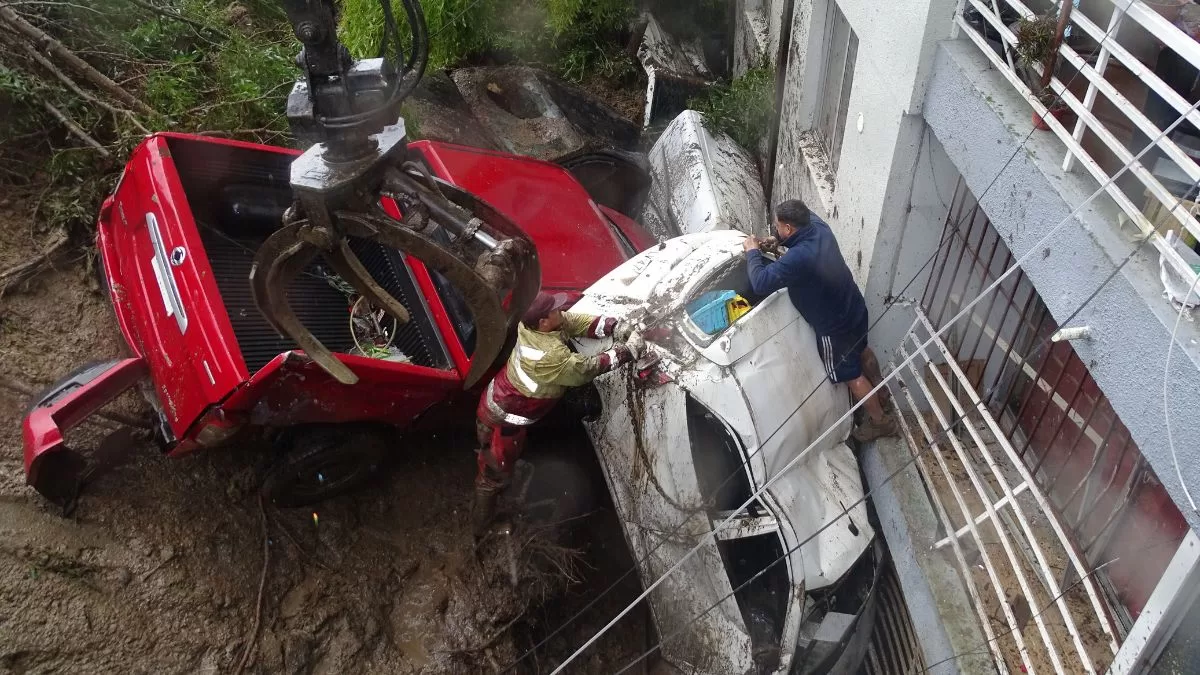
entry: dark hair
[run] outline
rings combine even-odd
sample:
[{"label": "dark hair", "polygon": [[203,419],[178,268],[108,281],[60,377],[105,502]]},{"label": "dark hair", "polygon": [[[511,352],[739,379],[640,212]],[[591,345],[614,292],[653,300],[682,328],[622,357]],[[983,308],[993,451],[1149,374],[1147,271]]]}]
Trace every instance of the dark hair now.
[{"label": "dark hair", "polygon": [[775,207],[775,217],[782,222],[787,223],[797,229],[802,229],[806,227],[810,224],[810,210],[803,201],[796,199],[783,201]]}]

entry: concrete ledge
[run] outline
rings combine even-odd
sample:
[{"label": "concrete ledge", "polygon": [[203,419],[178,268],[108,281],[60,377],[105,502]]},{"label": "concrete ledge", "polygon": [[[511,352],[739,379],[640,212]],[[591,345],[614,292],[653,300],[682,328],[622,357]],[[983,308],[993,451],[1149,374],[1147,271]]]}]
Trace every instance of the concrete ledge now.
[{"label": "concrete ledge", "polygon": [[[1030,108],[967,40],[939,43],[924,109],[925,120],[982,205],[990,220],[1016,256],[1023,255],[1099,186],[1089,175],[1061,171],[1065,148],[1051,132],[1032,132]],[[1133,436],[1143,454],[1194,529],[1200,526],[1200,515],[1191,509],[1177,475],[1167,439],[1163,407],[1164,362],[1176,313],[1161,295],[1157,253],[1147,245],[1101,291],[1071,324],[1091,326],[1093,338],[1073,345]],[[1119,230],[1116,207],[1105,196],[1092,201],[1022,266],[1056,320],[1061,323],[1099,287],[1133,248],[1133,234]],[[1182,322],[1169,381],[1172,428],[1183,481],[1200,498],[1200,425],[1195,424],[1200,397],[1200,331],[1195,323]]]},{"label": "concrete ledge", "polygon": [[930,549],[939,536],[939,524],[916,466],[911,464],[888,482],[887,477],[897,471],[910,456],[907,444],[897,439],[882,439],[863,450],[860,459],[880,521],[880,528],[888,544],[904,597],[921,645],[925,663],[932,675],[952,675],[957,673],[990,674],[995,672],[976,613],[952,560]]}]

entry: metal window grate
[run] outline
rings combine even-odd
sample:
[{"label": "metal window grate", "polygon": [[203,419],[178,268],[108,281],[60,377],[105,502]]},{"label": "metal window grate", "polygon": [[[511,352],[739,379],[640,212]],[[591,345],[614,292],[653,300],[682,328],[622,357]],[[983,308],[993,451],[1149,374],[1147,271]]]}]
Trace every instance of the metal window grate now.
[{"label": "metal window grate", "polygon": [[1069,343],[1048,341],[1058,326],[1028,278],[1019,271],[922,353],[920,346],[1013,262],[1013,255],[961,181],[950,207],[937,256],[912,327],[897,353],[899,359],[916,352],[913,364],[902,371],[893,393],[908,413],[902,420],[909,447],[923,450],[917,463],[947,535],[936,546],[955,557],[998,666],[1013,671],[1100,672],[1108,665],[1123,631],[1140,611],[1188,528],[1111,406]]},{"label": "metal window grate", "polygon": [[[1110,595],[1120,623],[1127,627],[1138,614],[1170,560],[1174,546],[1186,530],[1185,521],[1144,459],[1129,432],[1069,342],[1048,343],[1048,339],[1059,327],[1024,272],[1009,276],[993,296],[978,306],[944,338],[955,360],[969,376],[967,384],[978,392],[1068,525],[1075,542],[1093,564],[1112,563],[1097,575]],[[935,265],[920,303],[933,326],[940,327],[983,287],[1012,265],[1013,255],[968,190],[960,183],[953,199]]]}]

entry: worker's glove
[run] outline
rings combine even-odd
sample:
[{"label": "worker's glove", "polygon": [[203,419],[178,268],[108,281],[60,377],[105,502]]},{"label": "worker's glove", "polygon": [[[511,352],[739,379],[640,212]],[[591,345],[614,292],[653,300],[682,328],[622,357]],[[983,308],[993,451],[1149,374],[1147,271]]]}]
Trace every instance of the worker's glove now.
[{"label": "worker's glove", "polygon": [[646,349],[646,343],[641,334],[637,332],[633,332],[624,343],[631,353],[633,360],[639,359]]},{"label": "worker's glove", "polygon": [[628,341],[635,328],[633,321],[621,320],[617,325],[613,335],[615,343],[623,343]]}]

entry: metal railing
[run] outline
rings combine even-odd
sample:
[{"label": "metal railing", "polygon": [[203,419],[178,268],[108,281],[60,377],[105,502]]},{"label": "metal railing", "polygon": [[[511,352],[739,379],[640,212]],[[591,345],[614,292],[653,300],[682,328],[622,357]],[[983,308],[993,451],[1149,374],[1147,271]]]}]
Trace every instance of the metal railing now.
[{"label": "metal railing", "polygon": [[[1104,672],[1119,647],[1116,629],[1089,563],[1073,543],[1072,537],[1018,452],[922,311],[917,309],[917,318],[896,355],[903,360],[915,352],[917,358],[899,373],[891,390],[904,414],[899,416],[903,433],[930,496],[998,669],[1003,673],[1050,671],[1055,673]],[[1069,584],[1059,578],[1066,569],[1075,582]]]},{"label": "metal railing", "polygon": [[[1200,228],[1195,195],[1170,191],[1161,180],[1170,173],[1180,178],[1179,184],[1195,185],[1200,179],[1200,145],[1193,149],[1180,142],[1179,129],[1160,138],[1165,128],[1153,122],[1128,96],[1140,94],[1105,77],[1116,63],[1151,92],[1155,93],[1178,115],[1200,130],[1200,112],[1120,42],[1132,22],[1193,67],[1200,68],[1200,44],[1141,0],[1110,0],[1113,11],[1104,28],[1092,20],[1083,9],[1070,12],[1069,25],[1073,40],[1064,40],[1058,51],[1059,72],[1049,80],[1048,89],[1077,119],[1071,128],[1049,111],[1023,77],[1016,54],[1017,39],[1012,17],[1031,17],[1036,14],[1020,0],[962,0],[956,21],[962,35],[973,41],[1066,147],[1063,171],[1080,165],[1100,184],[1108,183],[1117,170],[1108,171],[1104,165],[1109,157],[1095,157],[1086,146],[1105,151],[1121,165],[1129,164],[1133,179],[1110,182],[1107,193],[1124,214],[1153,244],[1185,289],[1196,280],[1191,251],[1182,251],[1162,236],[1165,229],[1187,232],[1200,241]],[[1102,95],[1118,117],[1106,123],[1097,117],[1096,102]],[[1157,137],[1156,147],[1142,158],[1154,157],[1155,165],[1148,168],[1134,157]],[[1118,137],[1131,129],[1146,137],[1138,143]],[[1081,100],[1069,87],[1077,81],[1087,86]],[[1025,66],[1039,76],[1044,75],[1044,64],[1036,63]],[[1143,196],[1126,191],[1134,181],[1145,191]],[[968,8],[982,18],[982,26],[966,17]],[[1099,146],[1084,140],[1088,131],[1099,141]],[[1085,48],[1083,54],[1070,44]],[[1093,9],[1104,2],[1091,2]]]}]

